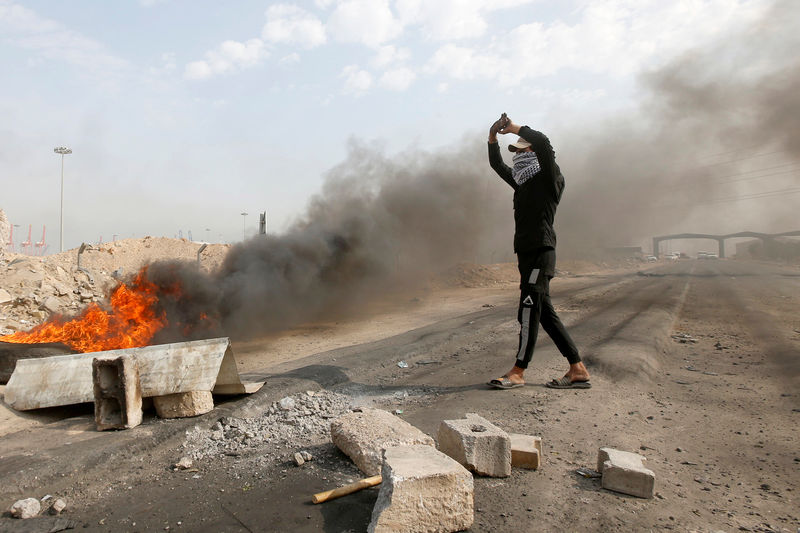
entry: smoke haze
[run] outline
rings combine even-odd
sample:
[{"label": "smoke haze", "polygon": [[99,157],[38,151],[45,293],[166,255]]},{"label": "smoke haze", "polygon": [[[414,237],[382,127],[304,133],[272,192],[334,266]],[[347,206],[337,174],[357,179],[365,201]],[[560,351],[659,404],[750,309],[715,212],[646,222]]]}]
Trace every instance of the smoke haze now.
[{"label": "smoke haze", "polygon": [[[800,4],[780,0],[760,24],[685,55],[640,78],[645,95],[638,112],[612,118],[600,126],[566,125],[556,134],[564,140],[554,144],[567,185],[556,219],[560,256],[584,256],[604,246],[641,244],[654,235],[676,232],[784,231],[794,229],[798,196],[772,194],[763,199],[750,199],[755,195],[798,188],[800,149],[800,63],[796,54],[800,44],[794,22],[800,19]],[[161,334],[161,342],[176,336],[203,336],[213,331],[243,337],[311,319],[328,318],[462,261],[492,262],[510,259],[513,231],[510,189],[488,167],[484,132],[443,154],[412,150],[389,158],[373,146],[352,140],[346,160],[329,172],[321,192],[309,202],[306,213],[284,234],[255,238],[234,247],[218,273],[202,274],[191,265],[159,263],[151,265],[148,276],[163,288],[179,282],[185,291],[182,297],[166,296],[163,303],[173,324],[195,324],[195,331],[172,329]],[[497,117],[476,117],[483,131]],[[765,168],[782,169],[773,175],[765,175]],[[525,117],[511,117],[522,124]]]},{"label": "smoke haze", "polygon": [[673,232],[728,233],[743,231],[780,232],[796,229],[797,196],[785,196],[800,193],[800,113],[800,62],[797,55],[800,43],[795,21],[800,20],[800,3],[785,0],[774,3],[761,22],[740,33],[728,35],[709,46],[690,51],[660,69],[643,74],[640,79],[644,96],[638,113],[608,120],[599,130],[589,133],[567,128],[566,139],[590,139],[580,143],[566,143],[568,153],[560,162],[569,184],[556,221],[562,250],[577,254],[597,246],[641,244],[649,237]]}]

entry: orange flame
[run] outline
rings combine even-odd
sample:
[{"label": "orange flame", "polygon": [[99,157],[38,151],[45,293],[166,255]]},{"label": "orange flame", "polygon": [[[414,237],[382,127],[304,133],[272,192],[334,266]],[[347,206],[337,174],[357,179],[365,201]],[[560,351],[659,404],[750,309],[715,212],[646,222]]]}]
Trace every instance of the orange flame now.
[{"label": "orange flame", "polygon": [[110,311],[105,310],[96,303],[90,304],[79,317],[65,322],[60,316],[56,316],[27,332],[18,332],[5,336],[0,336],[0,341],[12,343],[62,343],[79,352],[91,352],[147,346],[155,334],[167,325],[166,313],[157,311],[158,298],[156,285],[146,279],[146,267],[137,274],[130,286],[122,283],[113,290],[110,299]]}]

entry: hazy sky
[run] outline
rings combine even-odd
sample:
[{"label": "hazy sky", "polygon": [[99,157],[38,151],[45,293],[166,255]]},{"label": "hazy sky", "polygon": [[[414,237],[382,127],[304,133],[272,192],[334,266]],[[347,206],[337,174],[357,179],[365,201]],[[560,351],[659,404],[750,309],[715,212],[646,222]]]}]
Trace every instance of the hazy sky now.
[{"label": "hazy sky", "polygon": [[244,210],[248,234],[255,232],[259,211],[268,211],[270,231],[280,231],[305,210],[309,196],[319,192],[326,172],[347,158],[349,139],[376,144],[391,155],[415,148],[433,151],[457,146],[463,139],[484,138],[489,125],[501,112],[548,133],[557,149],[567,132],[639,106],[640,73],[655,70],[689,50],[748,26],[763,15],[771,2],[742,0],[578,0],[554,2],[517,0],[310,0],[293,2],[166,0],[0,2],[0,206],[25,234],[30,223],[37,241],[46,224],[51,253],[58,248],[60,160],[52,148],[64,144],[75,151],[65,159],[65,248],[100,239],[187,234],[190,229],[195,240],[241,240]]}]

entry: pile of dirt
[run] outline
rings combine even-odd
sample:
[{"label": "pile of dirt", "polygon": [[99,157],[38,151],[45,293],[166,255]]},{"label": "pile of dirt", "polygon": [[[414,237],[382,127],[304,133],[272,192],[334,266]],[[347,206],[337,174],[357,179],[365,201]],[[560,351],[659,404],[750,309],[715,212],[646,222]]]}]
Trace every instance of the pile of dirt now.
[{"label": "pile of dirt", "polygon": [[[78,248],[57,254],[41,257],[9,253],[0,254],[0,336],[21,330],[25,331],[56,314],[72,315],[77,313],[90,303],[105,301],[113,288],[122,280],[137,272],[148,263],[158,260],[172,259],[190,261],[197,261],[197,254],[202,244],[182,239],[144,237],[140,239],[129,239],[98,245],[87,245],[80,257],[80,269],[78,265]],[[225,244],[209,244],[200,256],[200,268],[212,271],[220,266],[231,245]]]}]

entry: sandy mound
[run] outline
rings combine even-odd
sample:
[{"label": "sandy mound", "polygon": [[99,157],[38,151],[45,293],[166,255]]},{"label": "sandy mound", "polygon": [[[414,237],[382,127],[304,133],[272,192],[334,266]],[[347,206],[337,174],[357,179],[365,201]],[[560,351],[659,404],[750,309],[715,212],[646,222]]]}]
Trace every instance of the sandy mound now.
[{"label": "sandy mound", "polygon": [[[98,245],[88,245],[80,257],[80,270],[78,266],[78,249],[73,249],[54,255],[39,257],[10,253],[0,254],[0,336],[20,330],[27,330],[56,313],[70,314],[78,311],[92,301],[104,301],[118,281],[136,272],[150,262],[168,259],[190,261],[197,261],[197,252],[203,244],[181,239],[158,238],[147,237],[140,239],[129,239]],[[200,256],[200,267],[205,270],[213,270],[219,267],[230,248],[228,244],[209,244]]]}]

